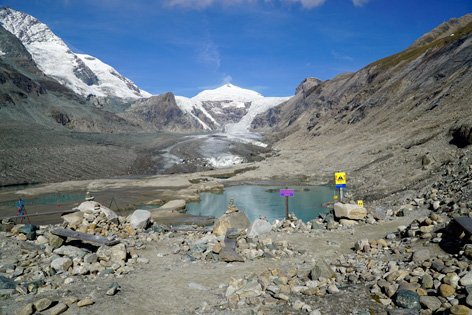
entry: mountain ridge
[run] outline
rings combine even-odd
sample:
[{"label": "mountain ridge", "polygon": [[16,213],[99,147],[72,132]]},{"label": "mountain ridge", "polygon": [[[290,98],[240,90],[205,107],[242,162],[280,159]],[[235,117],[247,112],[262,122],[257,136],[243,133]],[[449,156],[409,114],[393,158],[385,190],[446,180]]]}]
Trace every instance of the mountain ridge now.
[{"label": "mountain ridge", "polygon": [[[17,11],[8,7],[2,7],[0,10],[0,21],[5,29],[16,36],[23,44],[30,53],[38,66],[45,74],[53,78],[82,96],[94,95],[103,97],[108,96],[114,96],[133,99],[150,96],[150,94],[141,90],[130,80],[118,74],[117,70],[93,57],[84,55],[74,54],[61,39],[57,36],[44,24],[35,18],[23,12]],[[90,57],[94,59],[86,59]]]}]

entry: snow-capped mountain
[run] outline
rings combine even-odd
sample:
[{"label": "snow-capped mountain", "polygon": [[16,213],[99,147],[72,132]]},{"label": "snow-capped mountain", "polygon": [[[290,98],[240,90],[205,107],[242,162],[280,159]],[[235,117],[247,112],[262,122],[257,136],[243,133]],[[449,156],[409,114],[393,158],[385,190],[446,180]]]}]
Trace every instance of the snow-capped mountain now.
[{"label": "snow-capped mountain", "polygon": [[177,104],[181,110],[189,114],[199,121],[205,130],[224,130],[228,132],[247,132],[252,121],[256,115],[276,106],[290,98],[291,97],[265,97],[255,91],[238,87],[231,84],[226,84],[218,88],[211,90],[204,90],[197,95],[191,98],[176,96],[175,99]]},{"label": "snow-capped mountain", "polygon": [[47,26],[28,14],[14,10],[8,7],[2,7],[0,10],[0,22],[5,29],[16,36],[20,40],[31,55],[39,69],[62,84],[70,88],[77,93],[86,96],[90,94],[101,97],[110,96],[135,99],[150,96],[150,94],[141,90],[130,80],[119,74],[115,69],[96,58],[86,55],[73,53],[63,41],[50,30]]}]

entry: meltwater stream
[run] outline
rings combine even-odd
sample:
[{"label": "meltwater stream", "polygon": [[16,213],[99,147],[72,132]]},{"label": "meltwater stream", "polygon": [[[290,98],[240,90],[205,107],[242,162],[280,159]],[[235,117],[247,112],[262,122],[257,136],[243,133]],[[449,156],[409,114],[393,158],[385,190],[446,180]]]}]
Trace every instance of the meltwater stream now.
[{"label": "meltwater stream", "polygon": [[[224,191],[219,193],[200,193],[201,202],[187,203],[187,213],[197,215],[213,216],[218,217],[224,214],[231,198],[234,198],[234,203],[240,211],[244,211],[251,222],[260,217],[266,217],[269,222],[284,219],[286,211],[286,204],[285,197],[280,197],[279,189],[284,189],[284,186],[270,186],[243,185],[239,186],[226,187]],[[317,217],[322,213],[327,213],[330,209],[321,206],[324,202],[332,201],[336,191],[336,187],[326,186],[293,186],[288,189],[295,189],[294,196],[289,198],[289,213],[293,213],[300,219],[306,222]]]}]

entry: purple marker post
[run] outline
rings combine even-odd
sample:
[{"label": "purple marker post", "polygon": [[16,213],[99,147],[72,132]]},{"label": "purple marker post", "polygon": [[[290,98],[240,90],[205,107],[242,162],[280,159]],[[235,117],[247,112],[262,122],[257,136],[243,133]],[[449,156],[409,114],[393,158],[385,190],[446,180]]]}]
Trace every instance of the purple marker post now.
[{"label": "purple marker post", "polygon": [[292,189],[287,189],[289,187],[285,187],[286,189],[280,189],[280,196],[282,197],[286,197],[286,219],[288,219],[288,212],[289,214],[288,207],[288,197],[294,196],[294,190]]}]

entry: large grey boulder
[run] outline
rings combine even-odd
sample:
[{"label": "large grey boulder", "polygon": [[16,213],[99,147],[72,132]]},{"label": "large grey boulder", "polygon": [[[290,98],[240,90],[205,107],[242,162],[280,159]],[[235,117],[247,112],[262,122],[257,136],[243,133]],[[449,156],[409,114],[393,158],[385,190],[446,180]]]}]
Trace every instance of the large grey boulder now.
[{"label": "large grey boulder", "polygon": [[228,228],[235,228],[239,230],[245,230],[250,226],[250,222],[245,213],[241,211],[239,211],[226,214],[226,213],[217,219],[214,226],[213,230],[213,234],[218,235],[225,235]]},{"label": "large grey boulder", "polygon": [[367,214],[367,210],[365,208],[358,206],[360,205],[347,204],[339,203],[335,203],[334,205],[334,209],[335,215],[337,219],[343,218],[355,220],[361,220],[365,218]]},{"label": "large grey boulder", "polygon": [[313,280],[317,280],[320,278],[330,279],[331,278],[335,278],[336,276],[335,272],[334,272],[324,259],[318,259],[310,272],[310,278]]},{"label": "large grey boulder", "polygon": [[62,216],[62,220],[63,218],[64,222],[70,225],[72,225],[79,226],[82,222],[84,217],[84,213],[80,211],[78,212],[71,213],[63,215]]},{"label": "large grey boulder", "polygon": [[250,226],[248,229],[247,233],[247,237],[251,237],[250,238],[269,233],[272,229],[272,225],[267,221],[259,219],[256,219]]},{"label": "large grey boulder", "polygon": [[76,209],[82,212],[88,212],[95,213],[99,212],[104,214],[108,221],[116,223],[118,223],[118,217],[114,211],[107,207],[100,204],[100,203],[93,201],[86,201],[82,203],[75,209]]},{"label": "large grey boulder", "polygon": [[250,222],[245,213],[239,210],[234,204],[233,198],[231,198],[225,214],[218,218],[214,225],[213,234],[218,235],[225,235],[228,229],[232,228],[236,229],[240,231],[249,228]]},{"label": "large grey boulder", "polygon": [[67,271],[72,265],[72,261],[70,258],[66,257],[62,257],[60,258],[55,259],[51,262],[51,266],[54,270],[59,271]]},{"label": "large grey boulder", "polygon": [[138,209],[131,215],[129,223],[130,226],[135,229],[142,229],[146,228],[149,223],[151,216],[151,212],[147,210]]}]

